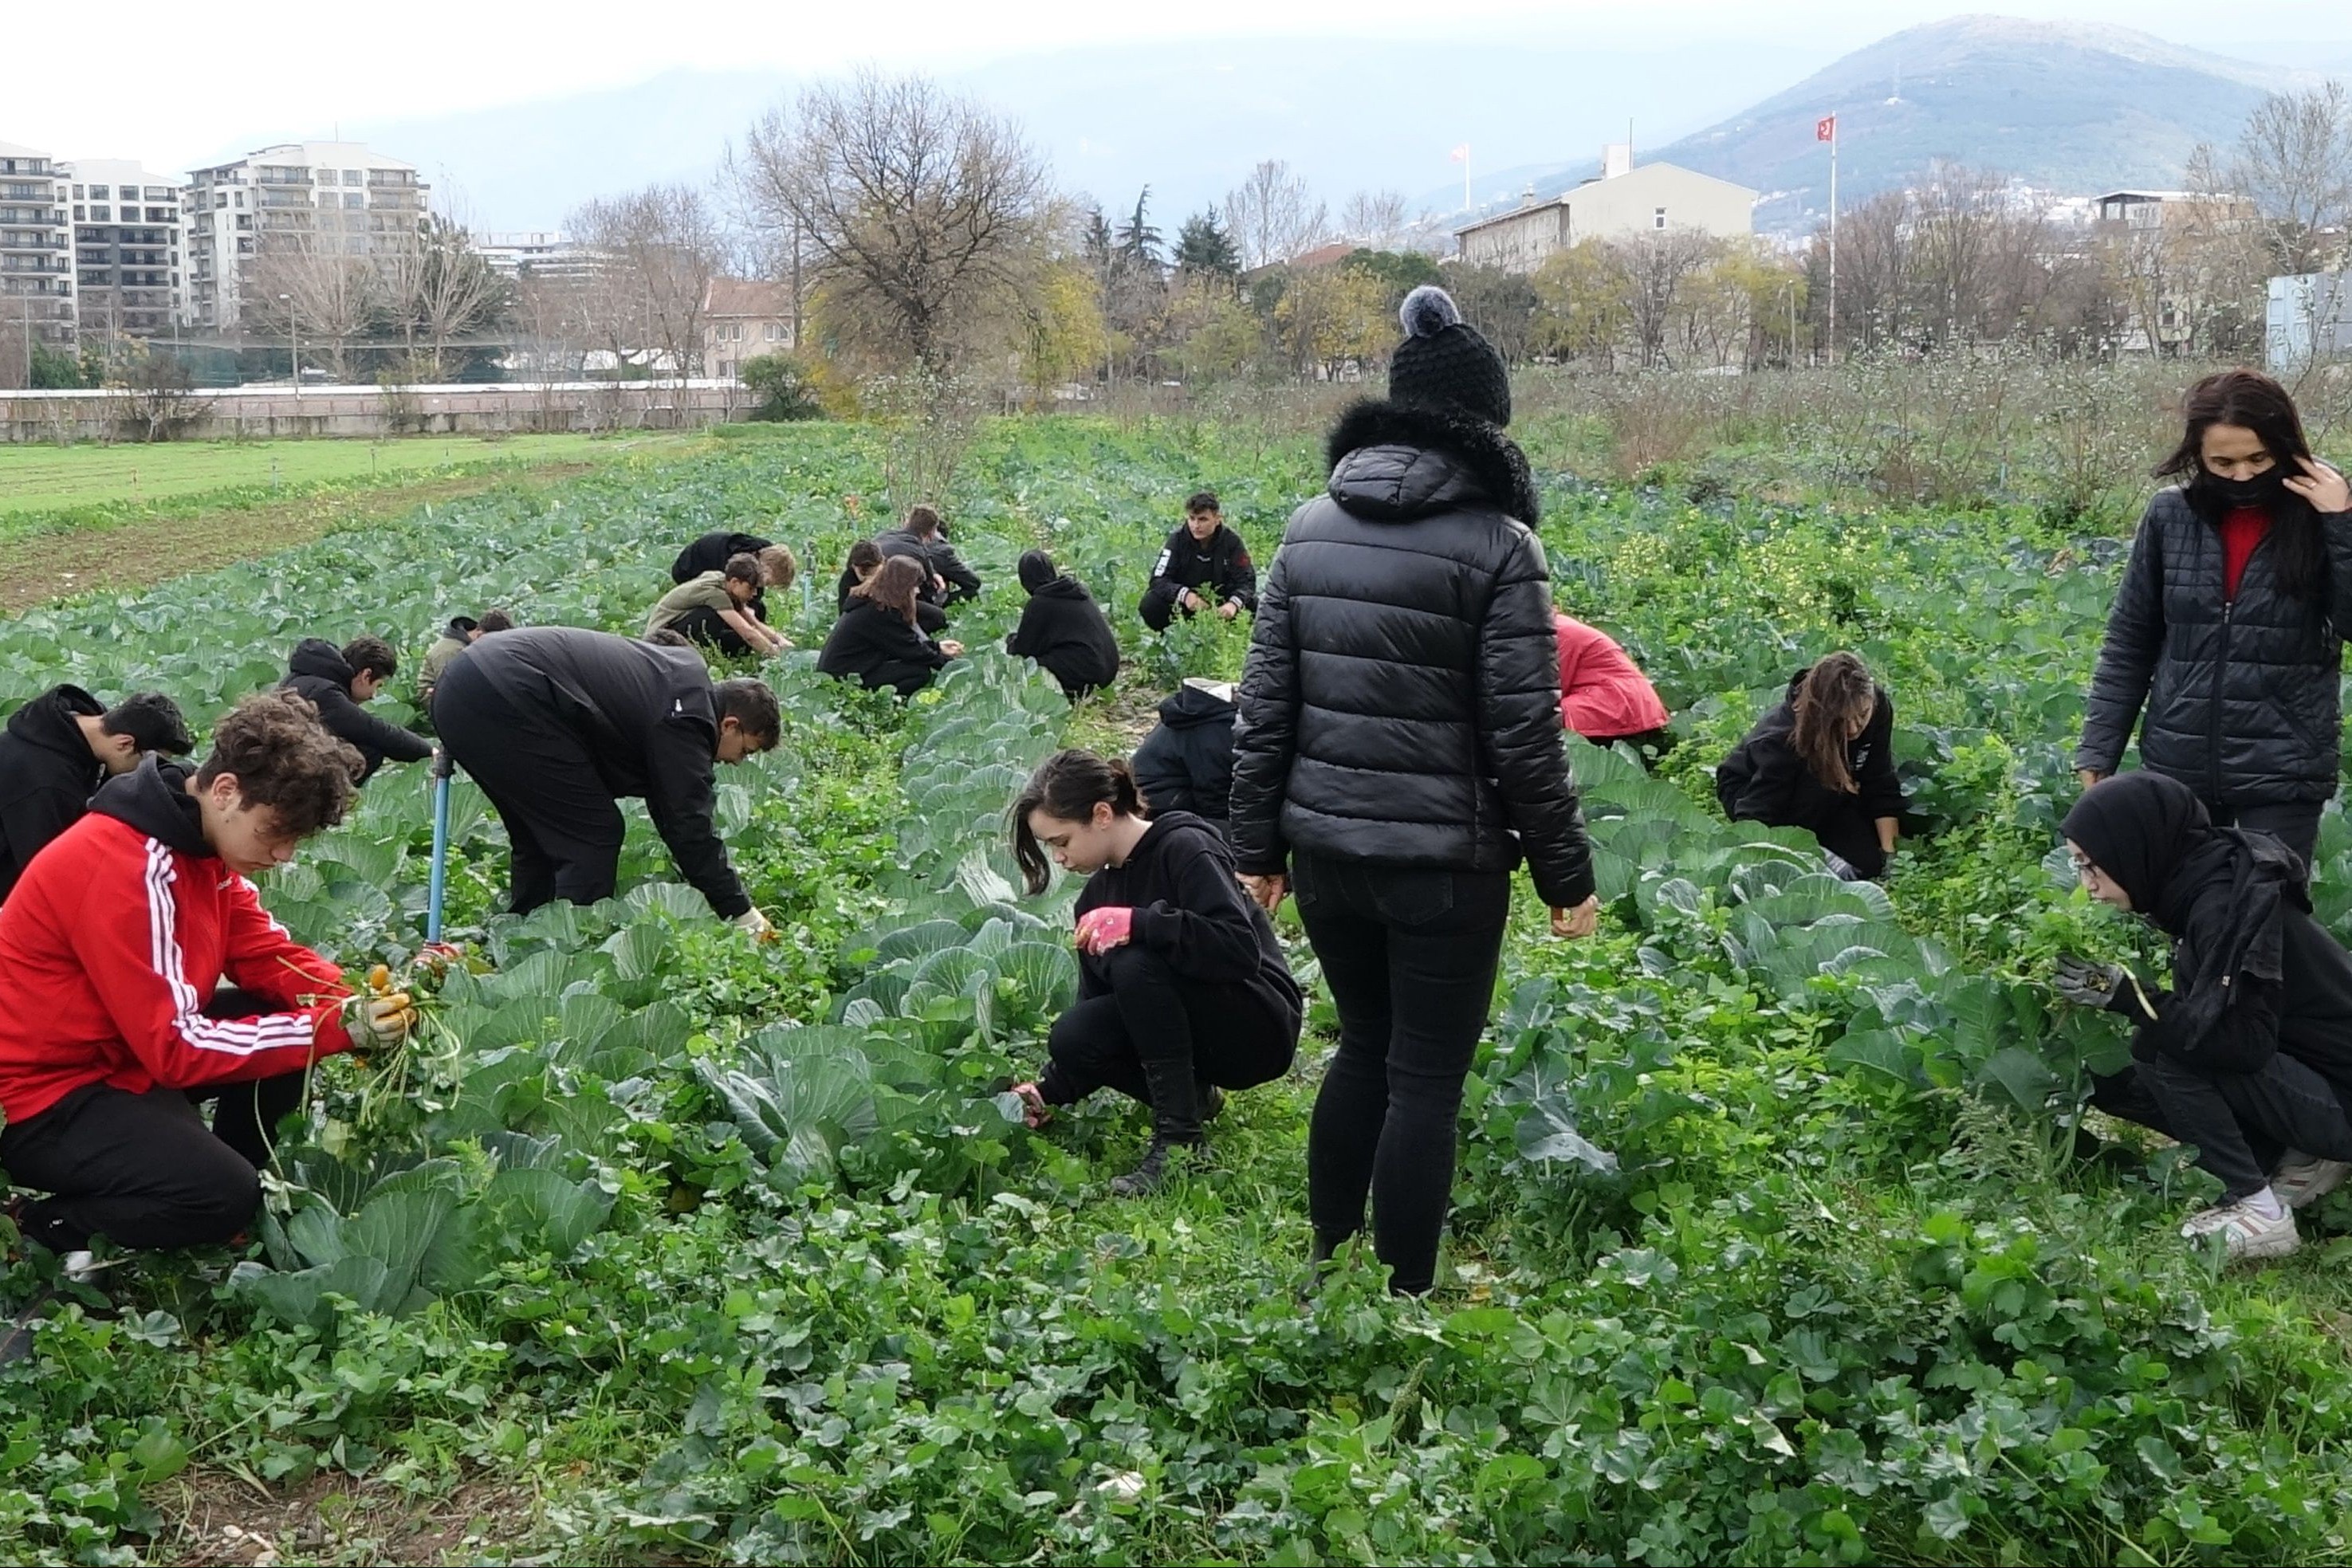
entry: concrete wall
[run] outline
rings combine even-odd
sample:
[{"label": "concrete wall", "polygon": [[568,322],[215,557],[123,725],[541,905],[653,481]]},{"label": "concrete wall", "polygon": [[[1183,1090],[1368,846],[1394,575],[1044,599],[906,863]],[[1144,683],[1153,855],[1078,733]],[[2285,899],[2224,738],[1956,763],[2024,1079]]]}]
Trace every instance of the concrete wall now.
[{"label": "concrete wall", "polygon": [[[564,382],[541,384],[441,385],[387,390],[380,387],[305,387],[298,397],[290,387],[249,387],[191,393],[186,404],[196,415],[177,434],[184,439],[387,435],[405,433],[474,434],[688,428],[745,418],[752,403],[749,395],[735,382],[698,379],[679,382]],[[131,394],[110,391],[0,392],[0,442],[121,439],[140,434],[141,409]]]}]

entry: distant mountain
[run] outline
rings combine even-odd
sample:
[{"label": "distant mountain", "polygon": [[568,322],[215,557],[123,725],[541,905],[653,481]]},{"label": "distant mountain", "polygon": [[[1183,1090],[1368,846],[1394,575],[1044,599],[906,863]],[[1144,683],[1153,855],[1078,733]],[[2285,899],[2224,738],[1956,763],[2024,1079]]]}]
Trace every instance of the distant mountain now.
[{"label": "distant mountain", "polygon": [[[1827,207],[1828,150],[1814,140],[1817,120],[1838,114],[1841,205],[1913,183],[1938,159],[2004,172],[2038,188],[2082,195],[2133,184],[2178,185],[2186,159],[2199,141],[2230,142],[2264,94],[2317,79],[2312,73],[2198,51],[2122,28],[1971,15],[1908,29],[1852,54],[1728,120],[1658,149],[1655,157],[1759,190],[1759,227],[1786,231],[1808,228]],[[1589,165],[1538,183],[1539,193],[1551,194],[1593,171]]]}]

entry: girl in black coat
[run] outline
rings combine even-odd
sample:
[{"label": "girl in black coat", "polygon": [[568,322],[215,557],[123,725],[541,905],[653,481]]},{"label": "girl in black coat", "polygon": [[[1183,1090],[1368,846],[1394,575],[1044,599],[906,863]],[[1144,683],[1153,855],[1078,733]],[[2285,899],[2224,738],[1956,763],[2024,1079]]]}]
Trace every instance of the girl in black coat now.
[{"label": "girl in black coat", "polygon": [[868,580],[851,591],[848,608],[842,612],[818,657],[819,672],[839,678],[857,677],[869,690],[890,686],[905,698],[926,687],[948,661],[964,651],[955,641],[933,642],[917,625],[916,603],[921,582],[921,567],[906,557],[887,559]]},{"label": "girl in black coat", "polygon": [[2271,378],[2242,369],[2207,377],[2189,391],[2183,440],[2158,471],[2179,483],[2157,494],[2142,519],[2117,591],[2090,692],[2076,765],[2086,786],[2115,772],[2137,723],[2143,765],[2189,785],[2217,822],[2274,833],[2310,867],[2322,807],[2336,789],[2340,769],[2342,624],[2352,611],[2352,492],[2341,474],[2314,459],[2292,397]]},{"label": "girl in black coat", "polygon": [[1717,769],[1717,797],[1729,819],[1811,830],[1821,843],[1832,872],[1848,880],[1874,879],[1882,873],[1895,844],[1905,798],[1892,761],[1892,703],[1856,655],[1838,652],[1791,678],[1785,701],[1766,715]]},{"label": "girl in black coat", "polygon": [[1039,766],[1010,813],[1014,852],[1032,895],[1043,892],[1050,880],[1048,855],[1066,871],[1089,877],[1076,906],[1081,976],[1078,1002],[1055,1023],[1048,1039],[1049,1063],[1035,1081],[1014,1086],[1033,1127],[1044,1124],[1050,1106],[1075,1103],[1100,1087],[1113,1087],[1151,1108],[1153,1136],[1141,1164],[1111,1184],[1119,1196],[1146,1196],[1166,1184],[1171,1149],[1201,1144],[1203,1123],[1222,1109],[1223,1090],[1249,1088],[1281,1076],[1292,1063],[1301,1028],[1303,1001],[1265,914],[1242,894],[1224,840],[1200,819],[1181,811],[1147,819],[1128,765],[1081,750],[1065,750]]},{"label": "girl in black coat", "polygon": [[1019,580],[1030,596],[1019,626],[1007,641],[1008,653],[1034,659],[1055,678],[1072,702],[1094,690],[1108,686],[1116,679],[1120,655],[1116,635],[1088,590],[1078,580],[1059,572],[1050,556],[1039,549],[1024,553],[1018,567]]},{"label": "girl in black coat", "polygon": [[[837,611],[845,612],[850,608],[852,593],[858,585],[870,580],[886,559],[879,546],[871,538],[857,540],[850,549],[837,584]],[[919,596],[916,603],[917,623],[919,630],[935,638],[948,624],[945,611],[931,600]]]},{"label": "girl in black coat", "polygon": [[2149,989],[2126,970],[2062,958],[2057,988],[2068,999],[2120,1012],[2137,1024],[2130,1067],[2094,1082],[2093,1103],[2195,1146],[2197,1163],[2223,1182],[2224,1202],[2189,1218],[2181,1233],[2191,1240],[2221,1234],[2230,1259],[2285,1256],[2300,1245],[2292,1213],[2335,1188],[2352,1163],[2352,957],[2312,918],[2298,859],[2269,834],[2215,827],[2189,787],[2150,770],[2122,775],[2091,788],[2061,824],[2085,889],[2097,900],[2146,916],[2175,940],[2172,990]]}]

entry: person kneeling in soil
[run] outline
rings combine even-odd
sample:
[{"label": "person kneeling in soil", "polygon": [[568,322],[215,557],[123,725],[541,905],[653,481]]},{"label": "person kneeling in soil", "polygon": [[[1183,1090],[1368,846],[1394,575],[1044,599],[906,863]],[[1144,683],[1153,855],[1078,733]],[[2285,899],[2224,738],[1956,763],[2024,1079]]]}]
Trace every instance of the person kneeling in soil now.
[{"label": "person kneeling in soil", "polygon": [[746,895],[713,824],[715,764],[736,764],[777,744],[781,725],[778,701],[766,684],[744,677],[716,682],[699,653],[592,631],[552,627],[520,630],[486,641],[452,666],[440,686],[434,715],[451,758],[477,781],[497,810],[511,841],[510,909],[522,915],[557,899],[591,904],[614,894],[625,828],[616,798],[639,796],[683,877],[703,894],[715,913],[757,937],[768,935],[770,924]]},{"label": "person kneeling in soil", "polygon": [[363,786],[386,761],[412,762],[425,760],[433,754],[432,743],[423,736],[367,713],[363,706],[376,698],[397,671],[397,655],[385,640],[362,634],[339,649],[322,638],[305,638],[289,658],[289,675],[279,685],[310,702],[326,729],[358,753],[362,762],[355,781]]},{"label": "person kneeling in soil", "polygon": [[133,771],[147,755],[184,755],[194,745],[180,710],[171,698],[157,692],[136,694],[110,709],[79,685],[60,685],[29,700],[11,716],[0,738],[0,901],[7,897],[35,856],[86,813],[91,795],[106,779]]},{"label": "person kneeling in soil", "polygon": [[1211,608],[1225,621],[1257,609],[1256,576],[1249,553],[1237,533],[1224,524],[1217,496],[1202,490],[1187,498],[1185,522],[1168,535],[1138,608],[1141,619],[1153,631],[1165,631],[1178,613],[1189,620],[1198,612]]},{"label": "person kneeling in soil", "polygon": [[964,652],[961,643],[951,640],[935,642],[919,629],[919,615],[923,570],[912,557],[892,556],[856,587],[818,656],[819,672],[836,678],[856,678],[869,690],[889,687],[909,698],[929,685],[940,669]]},{"label": "person kneeling in soil", "polygon": [[788,585],[797,566],[782,547],[770,547],[764,557],[743,553],[731,558],[721,570],[703,573],[665,593],[647,618],[645,635],[667,628],[726,657],[771,656],[790,650],[790,642],[762,623],[753,607],[766,587]]},{"label": "person kneeling in soil", "polygon": [[1018,577],[1029,598],[1018,628],[1007,639],[1006,649],[1012,656],[1032,658],[1054,675],[1071,702],[1115,682],[1121,654],[1116,636],[1090,591],[1077,579],[1061,572],[1046,551],[1030,550],[1019,558]]},{"label": "person kneeling in soil", "polygon": [[[0,1159],[14,1182],[50,1194],[22,1211],[23,1234],[66,1256],[69,1273],[89,1266],[84,1251],[97,1234],[127,1248],[180,1248],[227,1241],[251,1223],[276,1123],[298,1104],[304,1074],[318,1059],[365,1044],[397,1045],[415,1020],[404,994],[376,998],[347,1015],[340,969],[291,939],[262,906],[250,877],[291,859],[302,840],[339,821],[354,798],[356,759],[299,695],[280,691],[247,697],[215,726],[211,754],[194,771],[156,756],[100,788],[86,815],[36,857],[0,914]],[[208,1130],[195,1103],[219,1100]]]},{"label": "person kneeling in soil", "polygon": [[1906,799],[1892,758],[1893,704],[1855,654],[1837,652],[1791,678],[1786,700],[1763,717],[1718,768],[1716,784],[1719,801],[1730,820],[1807,829],[1816,834],[1830,871],[1849,882],[1881,876],[1895,849]]},{"label": "person kneeling in soil", "polygon": [[478,621],[463,615],[454,616],[423,658],[418,680],[417,705],[429,716],[433,691],[450,664],[482,636],[512,629],[514,624],[509,613],[501,608],[487,610]]},{"label": "person kneeling in soil", "polygon": [[2113,1115],[2153,1128],[2195,1148],[2197,1164],[2223,1183],[2223,1202],[2189,1217],[2180,1233],[2191,1240],[2220,1234],[2230,1260],[2287,1256],[2300,1246],[2293,1214],[2339,1186],[2352,1165],[2352,956],[2312,917],[2300,857],[2268,832],[2214,827],[2206,808],[2187,785],[2148,770],[2116,776],[2092,786],[2060,824],[2085,890],[2102,904],[2144,915],[2175,940],[2172,990],[2147,989],[2126,969],[2062,957],[2057,989],[2070,1001],[2119,1012],[2136,1024],[2132,1063],[2118,1074],[2095,1078],[2091,1103]]},{"label": "person kneeling in soil", "polygon": [[1160,723],[1137,747],[1130,764],[1152,816],[1173,810],[1190,811],[1206,821],[1223,837],[1227,835],[1234,763],[1234,729],[1238,712],[1235,683],[1188,676],[1177,692],[1158,705]]},{"label": "person kneeling in soil", "polygon": [[1603,748],[1623,741],[1638,751],[1654,755],[1665,749],[1670,716],[1651,682],[1622,647],[1603,631],[1557,612],[1553,619],[1558,650],[1563,720],[1568,730]]},{"label": "person kneeling in soil", "polygon": [[1037,768],[1011,811],[1013,850],[1031,894],[1045,891],[1050,877],[1046,858],[1088,879],[1076,904],[1081,977],[1077,1003],[1052,1026],[1048,1065],[1035,1081],[1015,1085],[1032,1127],[1043,1124],[1052,1106],[1074,1103],[1102,1086],[1115,1089],[1151,1108],[1153,1135],[1140,1165],[1110,1184],[1118,1196],[1148,1196],[1169,1181],[1171,1150],[1200,1145],[1204,1123],[1222,1110],[1223,1091],[1250,1088],[1282,1076],[1293,1062],[1301,1029],[1302,998],[1265,913],[1243,894],[1233,856],[1221,835],[1192,813],[1171,811],[1149,819],[1127,765],[1075,748],[1055,754]]}]

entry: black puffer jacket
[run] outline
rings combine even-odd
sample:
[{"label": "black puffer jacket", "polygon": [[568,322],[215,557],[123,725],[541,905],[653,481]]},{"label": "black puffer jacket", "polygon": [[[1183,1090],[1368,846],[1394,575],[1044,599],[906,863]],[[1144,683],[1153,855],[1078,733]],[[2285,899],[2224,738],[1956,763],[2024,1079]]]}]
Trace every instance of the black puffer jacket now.
[{"label": "black puffer jacket", "polygon": [[1328,493],[1296,513],[1265,580],[1239,699],[1230,830],[1243,872],[1280,873],[1291,849],[1373,863],[1440,870],[1507,871],[1525,857],[1539,894],[1553,906],[1577,905],[1595,890],[1588,843],[1564,743],[1546,558],[1531,527],[1538,507],[1524,455],[1494,424],[1426,407],[1374,402],[1350,408],[1328,439]]},{"label": "black puffer jacket", "polygon": [[319,710],[321,723],[331,733],[359,751],[366,765],[357,782],[364,784],[387,759],[404,762],[421,761],[432,755],[432,743],[415,733],[369,714],[350,694],[354,673],[333,644],[323,639],[312,638],[299,642],[289,661],[289,674],[280,685],[310,701]]},{"label": "black puffer jacket", "polygon": [[[2341,769],[2340,634],[2330,606],[2352,607],[2352,514],[2322,515],[2329,589],[2314,603],[2292,598],[2280,586],[2274,535],[2257,547],[2244,568],[2235,601],[2224,601],[2225,562],[2218,507],[2177,487],[2158,493],[2143,517],[2115,601],[2086,704],[2085,726],[2074,765],[2102,773],[2114,773],[2145,706],[2140,744],[2143,765],[2189,785],[2208,805],[2222,807],[2325,800],[2336,792]],[[2278,507],[2303,508],[2308,504],[2290,495]]]}]

